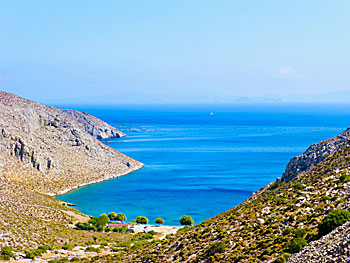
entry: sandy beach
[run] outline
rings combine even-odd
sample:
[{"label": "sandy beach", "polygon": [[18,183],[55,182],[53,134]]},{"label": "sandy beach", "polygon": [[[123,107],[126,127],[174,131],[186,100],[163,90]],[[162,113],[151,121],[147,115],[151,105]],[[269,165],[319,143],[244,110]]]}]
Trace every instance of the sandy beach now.
[{"label": "sandy beach", "polygon": [[152,231],[152,230],[158,233],[159,234],[155,235],[155,239],[164,239],[167,234],[174,234],[182,227],[178,226],[169,226],[147,225],[135,225],[134,228],[135,233],[145,232]]}]

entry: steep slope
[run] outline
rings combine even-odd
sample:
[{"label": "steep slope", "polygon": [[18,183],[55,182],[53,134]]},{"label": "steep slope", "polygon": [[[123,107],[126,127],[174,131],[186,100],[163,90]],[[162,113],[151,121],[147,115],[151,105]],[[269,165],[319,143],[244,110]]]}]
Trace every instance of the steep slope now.
[{"label": "steep slope", "polygon": [[[349,129],[335,137],[313,145],[303,154],[291,160],[282,178],[261,189],[237,207],[216,216],[198,225],[180,231],[175,235],[139,250],[132,250],[128,252],[129,256],[125,256],[125,260],[143,262],[273,262],[285,262],[290,255],[300,249],[294,247],[295,242],[301,242],[301,247],[307,243],[319,239],[317,226],[326,215],[335,209],[350,209],[350,180],[343,180],[350,177],[350,131]],[[310,262],[313,251],[310,247],[309,252],[292,258],[290,262]],[[331,250],[342,251],[341,242],[335,242]],[[349,231],[347,225],[334,236],[340,236],[345,234]],[[334,253],[335,262],[340,262],[340,253]],[[350,255],[346,254],[342,259],[350,260]],[[329,239],[328,246],[333,239]],[[312,243],[317,247],[317,243]]]},{"label": "steep slope", "polygon": [[142,163],[124,155],[100,142],[98,138],[120,137],[125,135],[106,123],[90,115],[72,110],[63,110],[42,105],[5,92],[0,92],[0,247],[7,245],[13,248],[34,248],[41,244],[59,245],[69,241],[74,242],[83,242],[87,239],[92,239],[93,233],[83,233],[72,229],[70,224],[79,221],[86,221],[87,217],[75,209],[69,208],[56,199],[48,196],[65,192],[83,185],[113,178],[133,171],[142,167]]},{"label": "steep slope", "polygon": [[125,174],[142,167],[141,163],[122,154],[98,141],[97,138],[120,137],[124,134],[100,120],[90,115],[72,110],[62,110],[29,101],[8,93],[0,92],[0,156],[15,156],[23,163],[40,171],[40,173],[31,175],[18,173],[14,176],[6,179],[22,183],[42,193],[49,194],[60,194],[83,185],[108,179]]}]

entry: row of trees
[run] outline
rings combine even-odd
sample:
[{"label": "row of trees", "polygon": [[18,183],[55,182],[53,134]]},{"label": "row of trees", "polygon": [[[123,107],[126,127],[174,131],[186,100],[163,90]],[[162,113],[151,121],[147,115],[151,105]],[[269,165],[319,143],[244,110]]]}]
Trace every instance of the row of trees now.
[{"label": "row of trees", "polygon": [[122,222],[127,220],[127,217],[124,215],[125,214],[112,212],[108,214],[108,218],[112,221],[120,221]]},{"label": "row of trees", "polygon": [[[179,221],[181,225],[189,226],[193,225],[194,221],[193,220],[190,216],[182,216]],[[138,224],[148,224],[149,220],[147,218],[143,216],[139,216],[136,220],[135,222]],[[161,218],[157,218],[155,221],[156,224],[164,224],[164,220]]]},{"label": "row of trees", "polygon": [[[127,220],[127,217],[124,215],[125,214],[112,212],[108,214],[108,217],[110,221],[119,221],[123,222]],[[180,222],[181,225],[189,226],[193,225],[194,222],[192,218],[189,216],[184,215],[184,216],[181,217],[179,222]],[[147,218],[143,216],[138,216],[136,220],[134,221],[138,224],[148,224],[149,221],[148,218]],[[164,219],[162,218],[156,218],[155,221],[156,224],[164,224]],[[107,217],[106,214],[103,214],[99,216],[105,218]],[[106,224],[108,222],[107,220]]]},{"label": "row of trees", "polygon": [[[105,228],[106,224],[110,221],[119,221],[123,222],[127,220],[127,218],[124,214],[112,212],[107,215],[105,213],[100,215],[99,217],[94,217],[87,222],[89,223],[80,223],[80,222],[76,224],[76,228],[82,230],[89,230],[102,232]],[[190,216],[182,216],[179,222],[180,222],[181,225],[189,226],[193,225],[194,221],[193,220]],[[143,216],[138,216],[136,220],[132,221],[138,224],[148,224],[149,222],[148,218],[147,218]],[[163,218],[155,218],[155,223],[160,225],[165,223]]]}]

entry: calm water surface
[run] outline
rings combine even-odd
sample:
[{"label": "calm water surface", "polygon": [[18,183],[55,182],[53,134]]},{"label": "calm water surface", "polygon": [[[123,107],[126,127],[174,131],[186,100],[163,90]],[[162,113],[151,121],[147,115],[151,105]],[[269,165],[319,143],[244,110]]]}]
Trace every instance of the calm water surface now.
[{"label": "calm water surface", "polygon": [[350,122],[350,116],[345,108],[335,107],[330,110],[329,106],[300,105],[278,106],[235,107],[214,105],[192,106],[130,106],[89,108],[74,107],[97,116],[126,133],[128,137],[104,140],[106,144],[144,163],[144,168],[122,177],[81,188],[57,198],[65,201],[77,204],[77,208],[84,213],[95,216],[113,211],[125,213],[129,221],[140,215],[147,216],[152,224],[157,217],[163,217],[166,225],[179,225],[178,220],[183,215],[191,215],[196,224],[237,205],[257,190],[281,175],[290,158],[305,151],[309,145],[342,132]]}]

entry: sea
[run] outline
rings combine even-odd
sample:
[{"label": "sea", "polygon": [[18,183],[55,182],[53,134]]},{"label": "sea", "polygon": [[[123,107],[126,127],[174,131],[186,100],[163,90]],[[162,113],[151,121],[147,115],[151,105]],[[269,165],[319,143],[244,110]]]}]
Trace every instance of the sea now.
[{"label": "sea", "polygon": [[125,214],[128,222],[140,216],[146,216],[152,225],[157,217],[164,218],[165,225],[178,226],[182,215],[190,215],[196,224],[234,207],[250,196],[254,192],[282,175],[290,159],[303,153],[309,145],[336,135],[346,129],[350,123],[349,104],[248,104],[232,105],[211,103],[192,105],[107,105],[94,106],[60,105],[86,112],[100,118],[125,133],[126,137],[102,140],[107,145],[145,164],[144,168],[118,178],[86,186],[64,195],[57,196],[58,199],[75,204],[77,209],[88,215],[97,216],[103,213],[115,212]]}]

